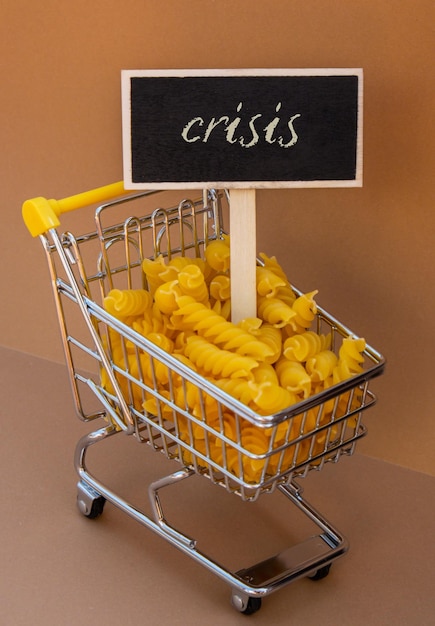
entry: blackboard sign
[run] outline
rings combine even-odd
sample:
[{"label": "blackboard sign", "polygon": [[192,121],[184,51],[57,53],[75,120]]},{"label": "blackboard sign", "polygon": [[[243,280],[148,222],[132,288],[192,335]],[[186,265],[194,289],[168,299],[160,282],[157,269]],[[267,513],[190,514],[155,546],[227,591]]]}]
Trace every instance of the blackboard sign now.
[{"label": "blackboard sign", "polygon": [[122,72],[124,184],[127,189],[184,188],[347,187],[362,185],[362,69],[280,69],[276,70],[126,70]]}]

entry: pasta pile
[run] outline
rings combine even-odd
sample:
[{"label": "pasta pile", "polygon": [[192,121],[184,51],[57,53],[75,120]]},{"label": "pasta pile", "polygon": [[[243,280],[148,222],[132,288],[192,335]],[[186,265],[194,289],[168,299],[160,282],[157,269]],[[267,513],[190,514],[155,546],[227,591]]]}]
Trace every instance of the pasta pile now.
[{"label": "pasta pile", "polygon": [[[256,271],[257,299],[257,316],[235,324],[231,322],[229,238],[211,241],[205,249],[205,259],[178,257],[168,261],[161,256],[153,260],[145,259],[142,265],[149,289],[124,290],[112,289],[104,299],[104,309],[228,394],[263,416],[275,414],[362,371],[365,339],[352,337],[345,338],[336,355],[331,349],[331,337],[317,333],[310,329],[317,310],[314,291],[296,295],[276,258],[261,254],[262,264]],[[337,411],[337,402],[333,399],[315,408],[271,428],[256,427],[246,420],[237,419],[230,410],[223,410],[214,399],[193,384],[170,372],[168,367],[129,342],[123,347],[119,334],[110,330],[108,347],[114,364],[152,388],[158,388],[160,396],[171,401],[172,408],[144,391],[127,377],[117,374],[119,385],[136,409],[174,422],[173,405],[207,422],[206,429],[177,412],[177,429],[179,436],[195,450],[249,483],[257,483],[265,477],[281,473],[324,449],[326,437],[336,436],[337,425],[318,430],[321,426],[330,423],[332,411]],[[103,387],[114,393],[104,369],[101,374]],[[183,460],[187,465],[195,461],[187,448],[183,453]],[[349,410],[346,397],[340,397],[342,416]],[[314,433],[298,444],[288,443],[307,433]],[[231,442],[239,443],[247,453],[243,455]],[[207,468],[207,463],[199,458],[195,462]]]}]

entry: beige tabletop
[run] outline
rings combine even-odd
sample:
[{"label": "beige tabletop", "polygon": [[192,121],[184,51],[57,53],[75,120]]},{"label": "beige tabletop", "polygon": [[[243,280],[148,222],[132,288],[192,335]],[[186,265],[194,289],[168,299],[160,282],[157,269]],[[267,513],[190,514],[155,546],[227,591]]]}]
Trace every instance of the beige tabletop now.
[{"label": "beige tabletop", "polygon": [[[240,614],[230,605],[231,591],[226,583],[109,503],[100,518],[89,521],[76,510],[76,477],[72,458],[78,438],[90,430],[89,424],[83,424],[74,416],[65,368],[61,365],[2,348],[0,354],[2,402],[1,480],[1,546],[0,623],[6,626],[73,626],[92,623],[111,625],[167,624],[220,625],[255,623],[271,624],[367,626],[429,626],[434,623],[435,501],[435,478],[362,455],[358,452],[301,480],[306,498],[350,540],[350,552],[333,563],[329,576],[318,582],[303,578],[264,598],[261,610],[249,617]],[[276,553],[303,538],[310,529],[295,507],[278,493],[262,496],[257,503],[248,503],[196,476],[165,492],[165,506],[169,519],[198,540],[198,546],[236,570]],[[93,449],[89,456],[90,468],[116,492],[145,508],[149,481],[180,467],[122,434]]]}]

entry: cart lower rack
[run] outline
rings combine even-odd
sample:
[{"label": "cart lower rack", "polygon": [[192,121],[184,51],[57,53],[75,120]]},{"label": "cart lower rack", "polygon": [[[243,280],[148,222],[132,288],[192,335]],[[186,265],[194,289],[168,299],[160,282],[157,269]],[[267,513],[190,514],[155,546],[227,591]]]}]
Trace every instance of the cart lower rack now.
[{"label": "cart lower rack", "polygon": [[[233,607],[247,615],[259,609],[262,597],[301,577],[321,578],[328,574],[331,563],[347,551],[347,540],[305,500],[296,479],[354,452],[356,442],[366,433],[361,414],[377,400],[368,383],[383,372],[384,359],[377,351],[357,338],[353,332],[317,305],[310,328],[311,337],[322,337],[322,348],[336,364],[347,341],[358,341],[357,369],[334,377],[311,376],[318,386],[301,387],[292,403],[276,411],[259,410],[243,395],[257,386],[238,373],[249,365],[254,372],[249,356],[231,353],[223,362],[212,343],[198,341],[197,367],[177,350],[167,350],[166,341],[189,343],[190,330],[162,312],[147,325],[135,315],[142,305],[136,301],[155,291],[151,269],[167,272],[163,300],[171,302],[174,279],[184,263],[176,259],[189,259],[188,265],[200,266],[213,242],[225,241],[222,217],[227,195],[206,189],[199,198],[176,200],[165,192],[125,193],[121,183],[59,201],[37,198],[23,204],[24,219],[33,237],[39,235],[47,256],[76,410],[81,420],[98,422],[98,428],[78,441],[74,461],[79,478],[77,503],[80,512],[91,519],[100,515],[107,500],[171,543],[231,585]],[[271,558],[233,572],[199,550],[196,541],[170,525],[164,514],[160,494],[163,487],[174,485],[195,475],[202,476],[245,501],[256,501],[261,494],[279,493],[319,528],[319,533]],[[145,513],[121,497],[91,474],[85,462],[89,446],[126,434],[182,465],[180,469],[148,485],[152,514]],[[100,202],[91,231],[81,236],[58,232],[60,213]],[[104,303],[127,292],[131,303],[118,314]],[[225,384],[212,375],[226,369]],[[290,285],[294,299],[305,295]],[[222,320],[223,296],[218,308]],[[226,275],[224,271],[215,271],[217,277]],[[251,327],[253,340],[258,328]],[[217,280],[224,292],[223,278]],[[208,329],[215,329],[215,318]]]}]

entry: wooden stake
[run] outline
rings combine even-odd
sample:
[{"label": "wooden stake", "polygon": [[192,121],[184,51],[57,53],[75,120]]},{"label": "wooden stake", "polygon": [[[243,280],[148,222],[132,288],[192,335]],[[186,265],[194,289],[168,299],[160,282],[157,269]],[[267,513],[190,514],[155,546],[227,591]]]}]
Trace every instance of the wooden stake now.
[{"label": "wooden stake", "polygon": [[230,227],[231,275],[231,319],[233,323],[237,323],[246,318],[257,316],[256,271],[256,189],[230,189],[230,210],[229,223]]}]

